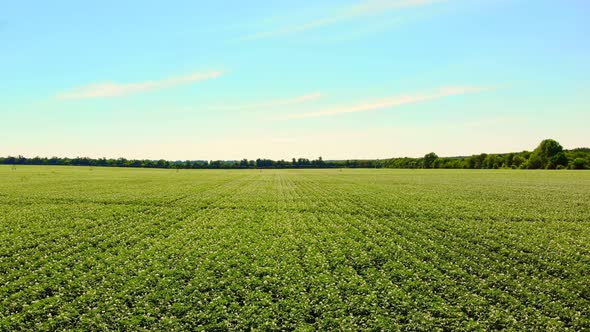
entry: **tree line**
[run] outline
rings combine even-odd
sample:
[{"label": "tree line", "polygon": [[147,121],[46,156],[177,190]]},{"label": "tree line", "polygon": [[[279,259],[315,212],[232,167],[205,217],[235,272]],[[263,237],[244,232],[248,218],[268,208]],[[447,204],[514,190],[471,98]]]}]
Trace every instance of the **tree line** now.
[{"label": "tree line", "polygon": [[335,160],[325,161],[321,157],[311,160],[304,158],[293,158],[289,160],[278,160],[262,159],[250,160],[246,159],[238,160],[192,160],[180,161],[127,159],[123,158],[114,159],[81,157],[75,158],[43,158],[39,157],[27,158],[22,156],[12,157],[0,157],[0,164],[17,165],[56,165],[151,168],[186,169],[251,169],[274,168],[433,168],[466,169],[584,169],[590,168],[590,148],[578,148],[566,151],[556,140],[548,139],[542,141],[535,150],[501,154],[488,154],[484,153],[465,157],[439,157],[434,152],[427,154],[421,158],[409,158],[411,157],[371,160]]}]

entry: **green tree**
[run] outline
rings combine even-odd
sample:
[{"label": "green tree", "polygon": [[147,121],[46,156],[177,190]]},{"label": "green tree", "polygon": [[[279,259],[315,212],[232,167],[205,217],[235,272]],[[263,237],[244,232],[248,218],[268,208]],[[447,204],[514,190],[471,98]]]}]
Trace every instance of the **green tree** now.
[{"label": "green tree", "polygon": [[540,144],[533,152],[530,159],[534,159],[532,164],[529,161],[529,167],[534,164],[536,166],[540,161],[540,166],[534,168],[549,168],[551,165],[551,158],[557,155],[558,153],[563,152],[563,147],[556,141],[552,139],[544,139]]},{"label": "green tree", "polygon": [[496,169],[500,168],[502,164],[502,160],[499,156],[492,154],[486,156],[482,163],[482,168],[491,169]]},{"label": "green tree", "polygon": [[568,159],[565,153],[564,152],[560,152],[555,155],[549,159],[548,165],[547,168],[551,169],[555,169],[559,167],[560,166],[567,166],[568,164]]},{"label": "green tree", "polygon": [[519,168],[524,164],[526,163],[526,160],[522,155],[518,154],[519,155],[515,155],[512,159],[512,166],[515,168]]},{"label": "green tree", "polygon": [[526,163],[525,167],[528,169],[539,169],[544,168],[544,166],[543,159],[537,154],[533,153],[530,157]]},{"label": "green tree", "polygon": [[487,157],[487,155],[486,153],[482,153],[482,154],[474,156],[474,162],[475,160],[474,167],[472,168],[479,169],[484,168],[484,162]]},{"label": "green tree", "polygon": [[435,159],[432,165],[432,168],[443,168],[444,166],[444,159],[440,158],[436,158],[438,159]]},{"label": "green tree", "polygon": [[432,168],[434,161],[439,157],[433,152],[432,152],[425,155],[423,161],[423,168]]},{"label": "green tree", "polygon": [[587,167],[587,163],[585,159],[581,158],[577,158],[573,160],[570,166],[571,169],[575,169],[577,170],[582,169],[586,169]]},{"label": "green tree", "polygon": [[239,164],[240,168],[248,168],[248,160],[246,159],[242,159]]}]

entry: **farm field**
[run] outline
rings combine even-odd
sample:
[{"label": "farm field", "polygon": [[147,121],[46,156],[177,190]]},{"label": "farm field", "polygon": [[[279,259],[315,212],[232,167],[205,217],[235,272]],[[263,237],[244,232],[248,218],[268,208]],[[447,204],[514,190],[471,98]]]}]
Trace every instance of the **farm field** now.
[{"label": "farm field", "polygon": [[471,330],[510,329],[517,330],[590,330],[590,172],[578,171],[325,169],[321,170],[172,170],[36,166],[20,167],[1,166],[0,171],[0,331],[25,330],[201,330],[214,331],[254,329],[261,330]]}]

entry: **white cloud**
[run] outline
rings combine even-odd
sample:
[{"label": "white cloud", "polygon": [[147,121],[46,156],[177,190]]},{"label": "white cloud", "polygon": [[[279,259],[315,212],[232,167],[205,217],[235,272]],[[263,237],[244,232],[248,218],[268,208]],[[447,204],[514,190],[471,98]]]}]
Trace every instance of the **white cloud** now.
[{"label": "white cloud", "polygon": [[120,97],[132,94],[155,90],[168,88],[180,85],[189,84],[194,82],[212,79],[218,77],[224,73],[221,71],[208,71],[210,72],[194,73],[189,75],[173,77],[160,80],[153,80],[141,82],[129,83],[117,83],[113,82],[99,83],[82,86],[65,92],[58,95],[58,99],[82,99],[97,98]]},{"label": "white cloud", "polygon": [[448,87],[443,87],[433,92],[420,93],[409,95],[401,95],[350,106],[344,106],[317,112],[310,112],[290,115],[289,118],[304,118],[326,116],[348,113],[364,112],[378,109],[391,108],[403,105],[416,103],[429,100],[441,98],[454,95],[458,95],[477,92],[487,89],[483,87],[471,86],[452,86]]},{"label": "white cloud", "polygon": [[347,12],[349,16],[373,15],[386,11],[395,10],[407,7],[412,7],[414,6],[427,5],[441,0],[369,0],[361,2],[356,5],[350,7]]},{"label": "white cloud", "polygon": [[257,110],[288,106],[301,104],[319,99],[322,97],[322,94],[318,92],[313,92],[303,95],[289,98],[279,99],[269,99],[260,101],[253,103],[233,105],[225,105],[213,108],[219,110]]},{"label": "white cloud", "polygon": [[244,105],[239,108],[270,108],[274,107],[291,105],[303,103],[321,98],[321,94],[318,92],[314,92],[308,94],[291,98],[283,99],[268,100],[257,103]]},{"label": "white cloud", "polygon": [[287,26],[277,29],[255,33],[241,38],[243,40],[253,40],[301,32],[362,17],[380,14],[385,12],[399,10],[405,8],[431,4],[441,0],[366,0],[360,2],[355,5],[336,10],[333,14],[325,17],[305,22],[295,25]]}]

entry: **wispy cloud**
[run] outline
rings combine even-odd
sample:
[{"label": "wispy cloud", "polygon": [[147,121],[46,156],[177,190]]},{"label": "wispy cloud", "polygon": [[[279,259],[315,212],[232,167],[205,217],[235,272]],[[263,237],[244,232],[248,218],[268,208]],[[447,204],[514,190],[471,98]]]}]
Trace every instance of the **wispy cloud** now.
[{"label": "wispy cloud", "polygon": [[276,29],[254,33],[243,37],[242,40],[253,40],[278,36],[288,34],[297,33],[322,27],[355,19],[366,16],[370,16],[386,12],[398,10],[405,8],[431,4],[442,0],[365,0],[351,6],[337,9],[330,15],[324,17],[294,25],[286,26]]},{"label": "wispy cloud", "polygon": [[265,108],[269,108],[299,104],[314,100],[321,98],[321,93],[317,92],[313,92],[308,94],[291,98],[281,99],[268,100],[256,103],[239,106],[243,109],[247,109],[258,108],[258,109]]},{"label": "wispy cloud", "polygon": [[56,97],[60,99],[82,99],[97,98],[120,97],[138,93],[161,89],[169,88],[180,85],[189,84],[195,82],[207,80],[221,76],[224,72],[220,71],[208,71],[210,72],[196,73],[188,75],[167,78],[160,80],[154,80],[130,83],[119,83],[111,82],[92,84],[75,88],[60,94]]},{"label": "wispy cloud", "polygon": [[215,107],[216,109],[223,110],[258,110],[296,105],[316,100],[321,98],[322,94],[319,92],[313,92],[307,94],[289,98],[279,99],[269,99],[247,104],[243,104]]},{"label": "wispy cloud", "polygon": [[367,0],[350,7],[347,11],[348,15],[351,16],[372,15],[386,11],[395,10],[403,8],[430,4],[442,0]]},{"label": "wispy cloud", "polygon": [[339,107],[322,111],[314,112],[310,112],[290,115],[288,118],[303,118],[327,116],[349,113],[363,112],[380,109],[390,108],[446,97],[455,95],[459,95],[477,92],[487,89],[486,87],[470,86],[451,86],[449,87],[443,87],[433,92],[412,94],[413,95],[406,95],[394,96],[389,98],[381,99],[370,102],[355,105],[351,106]]}]

